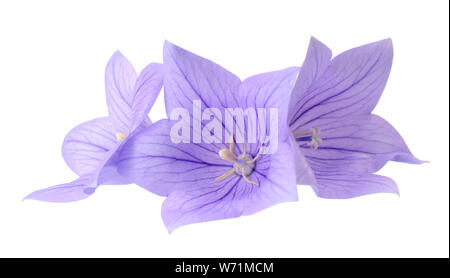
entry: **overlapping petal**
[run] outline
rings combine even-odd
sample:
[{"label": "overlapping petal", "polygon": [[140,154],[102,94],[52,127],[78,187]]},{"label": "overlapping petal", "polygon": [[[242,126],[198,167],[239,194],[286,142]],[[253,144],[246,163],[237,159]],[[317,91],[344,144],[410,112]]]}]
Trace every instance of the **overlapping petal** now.
[{"label": "overlapping petal", "polygon": [[116,120],[116,125],[124,131],[121,132],[128,132],[132,119],[132,101],[134,97],[135,91],[134,92],[137,77],[137,73],[131,63],[117,50],[110,59],[106,67],[105,74],[105,84],[107,105],[110,116]]},{"label": "overlapping petal", "polygon": [[165,71],[164,84],[166,111],[168,116],[173,109],[181,107],[187,109],[192,113],[193,100],[200,100],[203,109],[212,107],[214,108],[227,107],[231,108],[238,107],[239,102],[237,98],[236,93],[241,82],[239,78],[230,72],[218,65],[206,59],[194,54],[166,41],[164,45],[163,55]]},{"label": "overlapping petal", "polygon": [[119,142],[105,153],[102,158],[97,161],[96,160],[97,166],[87,173],[83,174],[77,179],[69,183],[58,185],[35,191],[28,195],[25,199],[31,199],[52,202],[69,202],[81,200],[86,198],[90,195],[94,193],[97,187],[102,184],[125,184],[129,183],[128,179],[118,173],[116,162],[117,150],[121,147],[123,142]]},{"label": "overlapping petal", "polygon": [[92,120],[79,125],[70,131],[65,137],[62,148],[62,154],[68,166],[76,173],[80,176],[96,170],[103,160],[108,152],[117,145],[118,142],[116,136],[121,130],[113,119],[109,117],[105,117]]},{"label": "overlapping petal", "polygon": [[385,120],[378,116],[370,115],[348,117],[344,120],[337,119],[321,123],[321,136],[322,142],[317,150],[313,150],[303,142],[297,142],[297,144],[306,158],[310,166],[317,175],[324,173],[350,173],[357,175],[376,172],[390,160],[394,160],[418,164],[423,163],[412,155],[406,144],[398,132]]},{"label": "overlapping petal", "polygon": [[[269,132],[270,122],[272,120],[277,121],[277,127],[278,137],[285,141],[289,136],[290,132],[287,128],[286,124],[290,93],[291,90],[298,74],[298,68],[294,67],[290,67],[282,70],[255,75],[243,81],[239,88],[237,95],[240,102],[239,104],[243,109],[252,108],[256,111],[262,107],[267,112],[266,119],[259,119],[259,114],[257,114],[256,120],[257,125],[266,125],[265,130],[267,130],[263,137],[258,136],[262,126],[257,127],[258,138],[262,138]],[[276,115],[270,115],[270,109],[274,109],[276,111]],[[248,131],[250,127],[246,124],[244,128]],[[254,147],[259,148],[257,143]]]},{"label": "overlapping petal", "polygon": [[94,182],[95,178],[93,174],[86,174],[73,181],[69,183],[58,185],[43,189],[35,191],[25,197],[24,200],[28,199],[35,200],[45,201],[50,202],[70,202],[84,199],[91,195],[84,191],[85,186],[87,186]]},{"label": "overlapping petal", "polygon": [[307,52],[306,57],[299,72],[299,77],[296,81],[290,97],[289,108],[289,114],[288,119],[290,124],[295,122],[295,118],[301,109],[303,104],[303,96],[314,82],[316,82],[323,74],[327,70],[331,60],[332,53],[330,49],[325,45],[313,37],[312,36]]},{"label": "overlapping petal", "polygon": [[[344,52],[333,59],[325,71],[323,67],[326,63],[318,63],[322,67],[308,67],[302,72],[309,81],[311,74],[314,80],[306,90],[300,85],[295,89],[304,90],[300,95],[294,90],[293,95],[298,99],[292,99],[295,110],[292,114],[289,124],[293,129],[315,127],[317,120],[334,118],[341,119],[350,116],[370,113],[376,105],[386,84],[392,63],[393,53],[392,43],[390,39],[384,40],[362,46]],[[307,60],[311,60],[317,57],[329,57],[329,51],[326,47],[313,41],[311,46],[314,50],[308,52]],[[310,72],[315,71],[324,72],[318,77]],[[324,54],[313,55],[316,51]],[[304,75],[300,75],[298,79],[302,79]]]},{"label": "overlapping petal", "polygon": [[[243,100],[243,106],[248,107],[258,108],[262,107],[267,109],[274,108],[278,108],[278,124],[279,138],[285,139],[292,137],[285,133],[285,125],[288,115],[288,107],[290,103],[290,92],[298,75],[298,68],[292,67],[282,70],[256,75],[244,80],[240,87],[239,98]],[[315,181],[314,175],[306,160],[297,148],[295,151],[295,164],[297,175],[297,183],[313,185]],[[292,141],[293,146],[297,145]]]},{"label": "overlapping petal", "polygon": [[[283,142],[279,147],[277,153],[267,156],[259,161],[260,165],[249,177],[259,184],[255,185],[246,182],[241,176],[235,175],[230,178],[215,182],[212,180],[198,181],[195,186],[187,187],[183,190],[179,190],[171,192],[163,203],[162,210],[162,217],[165,224],[170,232],[183,225],[200,222],[237,217],[244,215],[250,215],[268,207],[282,202],[297,201],[297,195],[294,168],[285,166],[293,163],[293,156],[289,144]],[[189,175],[180,174],[188,179]]]},{"label": "overlapping petal", "polygon": [[156,63],[151,63],[142,70],[137,79],[134,88],[134,94],[131,102],[132,118],[130,129],[132,132],[141,125],[143,121],[145,121],[148,116],[150,109],[153,105],[161,90],[163,83],[163,68],[162,64]]},{"label": "overlapping petal", "polygon": [[170,132],[173,123],[168,120],[160,120],[130,139],[121,151],[118,165],[120,173],[124,175],[140,186],[145,188],[150,191],[160,195],[166,196],[172,191],[185,188],[192,188],[203,182],[212,181],[216,178],[230,169],[230,165],[219,158],[218,153],[220,146],[213,144],[200,144],[183,143],[175,144],[171,141]]},{"label": "overlapping petal", "polygon": [[387,177],[373,174],[359,175],[347,175],[343,174],[339,175],[322,175],[317,178],[317,195],[324,198],[343,199],[351,198],[374,193],[388,193],[399,194],[398,188],[395,182],[391,179]]}]

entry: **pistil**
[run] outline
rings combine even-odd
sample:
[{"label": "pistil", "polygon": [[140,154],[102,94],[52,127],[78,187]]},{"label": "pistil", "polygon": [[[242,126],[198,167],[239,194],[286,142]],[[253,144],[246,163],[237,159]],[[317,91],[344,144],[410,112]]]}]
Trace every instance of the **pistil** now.
[{"label": "pistil", "polygon": [[221,180],[229,176],[234,173],[240,175],[248,182],[257,185],[259,184],[248,179],[248,177],[253,171],[255,167],[256,161],[260,154],[261,148],[258,153],[254,158],[251,155],[246,153],[246,147],[244,143],[244,153],[240,154],[241,155],[236,156],[233,151],[234,142],[232,136],[229,148],[227,150],[226,148],[222,149],[218,152],[220,158],[233,163],[233,168],[224,174],[216,178],[215,181]]}]

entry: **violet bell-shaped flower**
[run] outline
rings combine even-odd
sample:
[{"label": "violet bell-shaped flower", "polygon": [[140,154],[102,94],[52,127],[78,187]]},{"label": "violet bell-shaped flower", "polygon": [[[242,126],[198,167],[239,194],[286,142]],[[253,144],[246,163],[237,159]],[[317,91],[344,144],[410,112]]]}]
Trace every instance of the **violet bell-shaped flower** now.
[{"label": "violet bell-shaped flower", "polygon": [[373,174],[384,166],[389,160],[417,164],[423,163],[413,156],[399,133],[384,119],[371,113],[375,107],[385,87],[391,68],[393,56],[392,40],[388,39],[361,46],[344,52],[332,59],[331,50],[316,39],[312,38],[303,64],[292,92],[289,106],[288,121],[294,144],[297,178],[297,183],[311,185],[318,196],[328,198],[349,198],[367,194],[384,192],[398,194],[397,184],[391,178]]},{"label": "violet bell-shaped flower", "polygon": [[81,124],[72,129],[65,138],[61,150],[67,165],[80,177],[71,182],[35,191],[24,198],[52,202],[67,202],[81,200],[91,195],[100,184],[126,184],[131,183],[117,172],[117,154],[120,149],[134,133],[152,124],[147,115],[161,89],[163,80],[161,64],[152,63],[145,67],[138,77],[133,65],[118,51],[113,54],[106,67],[105,79],[106,95],[109,116],[92,120]]},{"label": "violet bell-shaped flower", "polygon": [[[165,101],[167,116],[172,120],[161,120],[135,135],[121,151],[119,161],[119,172],[137,184],[159,195],[167,196],[162,206],[162,218],[169,232],[183,225],[199,222],[250,215],[277,203],[297,200],[297,193],[293,154],[289,139],[290,134],[285,123],[290,92],[298,72],[298,68],[292,68],[256,75],[242,81],[232,73],[212,62],[187,51],[166,41],[164,48],[164,79]],[[233,116],[230,111],[243,111],[247,113],[243,123]],[[232,125],[227,125],[227,116]]]}]

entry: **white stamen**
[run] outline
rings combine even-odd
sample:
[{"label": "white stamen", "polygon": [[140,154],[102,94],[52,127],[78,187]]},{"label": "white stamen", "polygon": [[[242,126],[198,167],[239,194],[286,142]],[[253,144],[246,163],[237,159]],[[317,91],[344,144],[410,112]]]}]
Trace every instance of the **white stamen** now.
[{"label": "white stamen", "polygon": [[319,128],[311,128],[311,133],[312,133],[311,137],[311,141],[306,144],[311,147],[313,150],[317,150],[319,144],[323,142],[321,138],[319,138],[321,131],[321,129]]}]

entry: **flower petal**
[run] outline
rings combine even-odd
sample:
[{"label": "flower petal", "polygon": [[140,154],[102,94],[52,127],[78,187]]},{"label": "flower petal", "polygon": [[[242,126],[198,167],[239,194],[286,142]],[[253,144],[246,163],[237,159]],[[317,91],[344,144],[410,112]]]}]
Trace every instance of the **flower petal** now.
[{"label": "flower petal", "polygon": [[216,178],[230,169],[231,165],[221,159],[218,155],[221,145],[213,144],[172,143],[170,136],[170,131],[172,124],[170,120],[160,120],[133,137],[124,145],[119,155],[119,164],[118,162],[119,173],[127,177],[133,182],[146,189],[154,193],[165,196],[170,192],[183,187],[192,188],[203,182],[212,181]]},{"label": "flower petal", "polygon": [[166,111],[168,116],[173,109],[181,107],[187,109],[192,113],[193,100],[201,100],[202,109],[211,108],[238,107],[238,101],[236,95],[240,83],[240,79],[230,72],[218,65],[206,59],[194,54],[166,41],[164,45],[164,64],[165,70],[164,83]]},{"label": "flower petal", "polygon": [[62,148],[62,154],[68,166],[76,173],[81,176],[95,171],[105,158],[108,152],[118,144],[117,137],[122,131],[116,125],[114,120],[108,117],[103,118],[98,118],[81,124],[72,129],[65,137]]},{"label": "flower petal", "polygon": [[[117,152],[121,147],[133,135],[123,134],[116,124],[116,121],[110,117],[105,117],[92,120],[88,122],[81,124],[70,131],[63,142],[62,150],[63,156],[68,166],[76,173],[81,176],[88,174],[92,174],[97,176],[97,180],[94,179],[89,188],[92,192],[98,185],[105,184],[129,184],[129,180],[124,177],[117,172],[116,160],[118,155]],[[149,126],[151,122],[146,116],[141,123],[136,129],[135,132],[142,130]],[[120,138],[121,134],[126,137]]]},{"label": "flower petal", "polygon": [[331,50],[325,45],[318,40],[312,37],[310,41],[306,56],[299,73],[300,78],[298,78],[292,91],[291,98],[289,105],[289,122],[292,122],[297,114],[301,109],[302,102],[303,98],[302,97],[311,85],[318,80],[327,69],[330,63],[332,54]]},{"label": "flower petal", "polygon": [[390,160],[393,160],[416,164],[423,163],[412,155],[406,144],[398,132],[386,121],[380,117],[375,115],[367,115],[365,116],[356,116],[350,117],[345,120],[338,120],[323,122],[321,126],[321,138],[323,141],[319,146],[317,150],[313,150],[303,142],[297,142],[312,169],[316,173],[351,173],[357,175],[376,172]]},{"label": "flower petal", "polygon": [[292,88],[298,74],[299,68],[295,67],[286,68],[286,69],[255,75],[244,80],[240,86],[238,94],[238,98],[240,99],[240,107],[247,108],[247,107],[260,108],[270,108],[272,107],[286,110],[291,91]]},{"label": "flower petal", "polygon": [[[255,75],[243,81],[240,87],[237,96],[240,101],[240,105],[243,109],[254,108],[256,112],[258,108],[264,108],[269,115],[270,113],[270,109],[277,109],[277,125],[279,137],[282,141],[289,137],[290,131],[286,128],[287,114],[287,110],[289,102],[290,93],[299,70],[296,66],[281,70]],[[259,124],[268,125],[262,130],[269,130],[270,120],[267,118],[259,121],[259,115],[257,115],[257,123]],[[259,148],[259,144],[254,144],[255,148]],[[262,128],[257,128],[257,134],[260,129]],[[246,130],[249,130],[246,124]],[[257,136],[260,138],[258,133]]]},{"label": "flower petal", "polygon": [[24,198],[24,200],[28,199],[44,201],[51,202],[69,202],[81,200],[86,198],[90,196],[90,194],[85,193],[84,188],[92,183],[95,178],[92,174],[88,174],[82,176],[75,180],[69,183],[58,185],[51,187],[35,191],[30,194]]},{"label": "flower petal", "polygon": [[395,182],[391,179],[387,177],[373,174],[368,174],[360,176],[342,175],[323,175],[317,176],[317,183],[318,190],[317,194],[319,197],[335,199],[343,199],[356,197],[368,194],[381,193],[390,193],[399,194],[398,188]]},{"label": "flower petal", "polygon": [[155,63],[151,63],[141,72],[137,79],[134,90],[134,96],[132,100],[132,119],[131,130],[134,130],[141,125],[142,122],[146,119],[149,112],[161,90],[163,82],[163,71],[162,64]]},{"label": "flower petal", "polygon": [[117,125],[125,132],[128,133],[128,129],[131,123],[132,117],[132,101],[134,97],[134,91],[137,75],[135,70],[129,61],[117,50],[110,59],[106,67],[105,76],[105,80],[106,96],[109,114],[117,121]]},{"label": "flower petal", "polygon": [[247,182],[241,177],[236,175],[218,182],[213,182],[197,183],[197,186],[184,190],[180,190],[170,193],[164,202],[162,208],[162,218],[169,232],[181,226],[194,223],[236,217],[243,215],[249,215],[281,202],[297,201],[298,198],[296,189],[295,178],[295,172],[293,167],[285,167],[293,164],[293,157],[290,145],[282,142],[276,154],[266,156],[266,161],[259,161],[263,166],[257,166],[256,170],[248,177],[259,184],[254,185]]},{"label": "flower petal", "polygon": [[[321,119],[337,118],[341,119],[347,116],[354,115],[358,115],[370,113],[376,105],[381,95],[387,81],[392,63],[393,53],[392,42],[389,38],[381,41],[369,44],[349,50],[339,55],[332,60],[327,70],[308,87],[303,93],[299,94],[294,90],[293,95],[299,99],[293,99],[296,109],[289,124],[294,129],[301,127],[305,129],[311,127],[317,126],[317,121]],[[299,79],[304,78],[300,74]],[[295,89],[301,89],[301,85],[299,87]]]},{"label": "flower petal", "polygon": [[102,184],[127,184],[130,182],[118,173],[116,163],[118,149],[127,141],[127,137],[118,142],[115,136],[114,127],[115,129],[114,121],[109,117],[105,118],[99,118],[82,124],[76,127],[67,135],[63,144],[63,155],[70,168],[81,177],[71,182],[36,191],[27,196],[26,199],[32,199],[53,202],[69,202],[83,199],[94,193],[97,187]]}]

